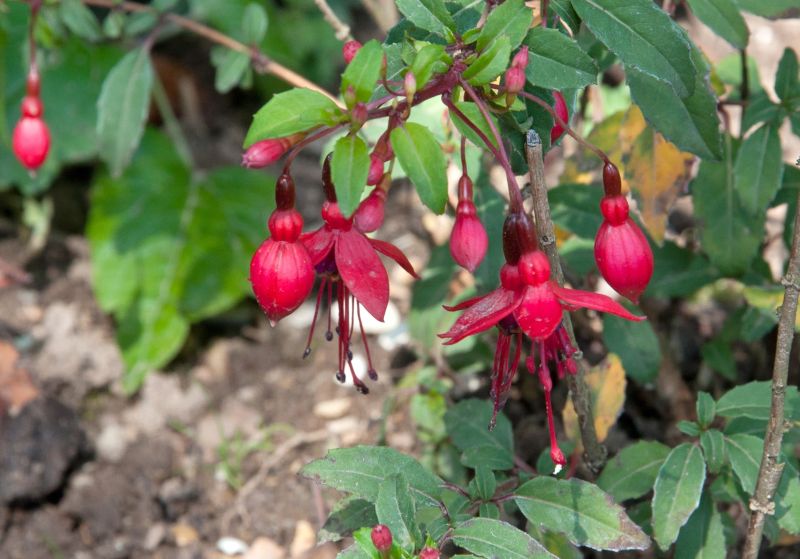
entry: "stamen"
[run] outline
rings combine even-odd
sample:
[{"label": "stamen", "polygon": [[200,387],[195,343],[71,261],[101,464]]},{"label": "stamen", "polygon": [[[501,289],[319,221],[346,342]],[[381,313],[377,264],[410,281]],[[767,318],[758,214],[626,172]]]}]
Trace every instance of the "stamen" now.
[{"label": "stamen", "polygon": [[367,339],[360,314],[361,305],[357,302],[355,303],[356,309],[356,313],[358,320],[362,341],[365,349],[368,365],[368,375],[372,381],[378,381],[378,375],[373,365]]},{"label": "stamen", "polygon": [[551,397],[552,387],[552,381],[549,370],[547,368],[544,356],[545,351],[544,342],[540,342],[540,366],[538,372],[540,381],[544,389],[545,403],[550,441],[550,452],[551,458],[555,465],[554,473],[558,474],[566,463],[564,455],[560,448],[556,437],[554,420]]},{"label": "stamen", "polygon": [[329,281],[327,287],[328,317],[327,330],[325,334],[326,341],[330,342],[333,338],[333,334],[331,330],[332,298],[333,281]]},{"label": "stamen", "polygon": [[316,323],[321,302],[322,295],[327,281],[326,278],[322,278],[317,295],[314,313],[307,341],[307,344],[303,353],[303,359],[309,356],[312,350],[310,346]]}]

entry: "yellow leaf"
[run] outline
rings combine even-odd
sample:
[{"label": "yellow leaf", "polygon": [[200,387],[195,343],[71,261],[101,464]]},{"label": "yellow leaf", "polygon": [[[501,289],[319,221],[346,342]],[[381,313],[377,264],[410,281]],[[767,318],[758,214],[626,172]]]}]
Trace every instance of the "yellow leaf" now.
[{"label": "yellow leaf", "polygon": [[659,242],[663,240],[668,211],[688,180],[694,155],[681,151],[646,124],[638,107],[632,106],[626,123],[621,132],[620,142],[626,152],[624,175],[628,184],[640,194],[641,204],[640,208],[645,226],[652,237]]},{"label": "yellow leaf", "polygon": [[[625,397],[626,382],[624,369],[618,356],[610,353],[605,360],[585,374],[585,380],[590,390],[596,431],[600,442],[604,441],[610,429],[615,423],[623,408]],[[577,417],[571,399],[567,400],[563,413],[564,428],[568,438],[579,442],[580,434]]]},{"label": "yellow leaf", "polygon": [[[574,156],[564,160],[565,167],[559,183],[586,184],[597,183],[597,172],[601,167],[601,161],[593,151],[580,147]],[[606,152],[612,160],[616,162],[620,161],[622,153],[619,144],[620,127],[624,121],[626,114],[623,110],[611,115],[595,126],[586,138],[591,143]]]},{"label": "yellow leaf", "polygon": [[[755,287],[744,287],[743,294],[748,303],[754,307],[771,312],[777,312],[782,305],[785,293],[784,289],[767,289]],[[795,330],[800,332],[800,313],[797,313],[795,320]]]}]

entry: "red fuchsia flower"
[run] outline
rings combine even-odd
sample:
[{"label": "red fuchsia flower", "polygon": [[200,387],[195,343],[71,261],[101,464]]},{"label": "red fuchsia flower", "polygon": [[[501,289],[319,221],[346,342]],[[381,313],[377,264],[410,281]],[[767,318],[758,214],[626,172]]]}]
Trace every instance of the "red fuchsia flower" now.
[{"label": "red fuchsia flower", "polygon": [[314,272],[311,260],[305,247],[299,240],[303,225],[303,218],[294,208],[294,182],[288,174],[284,174],[277,180],[276,191],[277,207],[269,218],[268,225],[271,236],[261,244],[253,256],[250,267],[250,279],[255,296],[273,326],[282,318],[294,311],[308,296],[313,286]]},{"label": "red fuchsia flower", "polygon": [[[389,286],[388,275],[378,255],[379,252],[391,258],[413,276],[418,277],[409,261],[399,249],[390,243],[366,237],[364,233],[353,225],[354,217],[345,218],[338,207],[334,188],[330,178],[330,155],[323,164],[323,184],[326,196],[322,209],[323,226],[314,232],[302,234],[301,239],[307,250],[317,273],[322,279],[318,292],[315,312],[304,355],[308,356],[311,351],[310,345],[323,293],[327,293],[329,309],[335,296],[338,309],[338,322],[339,356],[336,377],[341,383],[346,379],[345,368],[349,368],[354,385],[362,393],[368,393],[368,389],[356,374],[352,364],[351,340],[357,319],[365,349],[368,363],[368,374],[374,381],[378,376],[373,366],[362,323],[360,310],[362,306],[376,319],[382,321],[388,304],[389,296]],[[332,340],[330,314],[325,339]]]},{"label": "red fuchsia flower", "polygon": [[[569,120],[569,116],[567,106],[564,98],[561,92],[557,91],[553,91],[554,101],[554,110],[556,114],[560,118],[567,124]],[[551,130],[551,145],[555,143],[565,132],[565,128],[560,123],[556,121]]]},{"label": "red fuchsia flower", "polygon": [[394,156],[389,140],[389,133],[384,133],[377,142],[370,157],[370,165],[367,182],[368,185],[375,185],[379,183],[384,176],[384,170],[385,162],[393,158]]},{"label": "red fuchsia flower", "polygon": [[387,196],[387,192],[391,182],[391,175],[386,173],[368,196],[362,201],[354,214],[354,223],[357,229],[364,233],[377,231],[381,226],[384,220],[385,210],[385,203]]},{"label": "red fuchsia flower", "polygon": [[612,163],[607,162],[604,167],[604,186],[606,194],[601,201],[600,208],[604,219],[597,233],[594,248],[595,261],[603,277],[613,289],[633,302],[637,304],[639,298],[646,288],[652,276],[654,264],[652,251],[646,237],[629,215],[629,206],[627,200],[621,193],[621,181],[618,170]]},{"label": "red fuchsia flower", "polygon": [[420,552],[419,559],[439,559],[440,557],[439,551],[435,549],[430,547],[426,547]]},{"label": "red fuchsia flower", "polygon": [[367,185],[376,185],[380,181],[384,174],[384,161],[378,156],[373,153],[370,157],[370,166],[367,181]]},{"label": "red fuchsia flower", "polygon": [[477,215],[476,207],[473,201],[473,183],[466,174],[459,179],[458,188],[458,200],[455,223],[451,234],[450,245],[450,251],[454,261],[470,272],[474,272],[484,258],[488,245],[488,238],[484,227]]},{"label": "red fuchsia flower", "polygon": [[345,63],[349,64],[363,45],[357,40],[350,40],[345,43],[342,48],[342,53]]},{"label": "red fuchsia flower", "polygon": [[393,538],[391,531],[387,525],[379,524],[374,526],[371,532],[371,539],[373,544],[378,551],[382,553],[389,551],[392,548]]},{"label": "red fuchsia flower", "polygon": [[38,73],[35,68],[31,68],[27,80],[27,93],[22,102],[21,109],[22,116],[15,126],[12,138],[12,148],[19,161],[29,170],[34,171],[42,165],[48,155],[50,144],[50,136],[48,128],[42,117],[43,113],[43,105],[40,98],[40,83]]},{"label": "red fuchsia flower", "polygon": [[272,164],[278,161],[287,151],[304,137],[304,134],[296,134],[286,137],[263,140],[255,143],[248,148],[243,155],[242,160],[242,166],[249,168],[261,168]]},{"label": "red fuchsia flower", "polygon": [[[523,212],[508,215],[503,230],[503,244],[506,261],[500,272],[501,288],[446,309],[451,311],[464,310],[449,331],[439,336],[445,339],[445,345],[450,345],[495,326],[500,330],[492,373],[492,395],[495,415],[503,405],[520,360],[524,336],[532,340],[531,355],[525,361],[531,375],[537,373],[544,389],[551,441],[551,456],[558,467],[566,464],[556,441],[550,396],[552,385],[548,363],[554,363],[559,377],[576,371],[572,357],[576,352],[562,326],[563,311],[584,308],[610,313],[631,320],[642,320],[608,297],[600,294],[560,287],[551,277],[550,265],[546,256],[537,248],[530,220]],[[538,348],[538,371],[532,353]],[[495,419],[493,415],[490,428],[494,425]],[[512,341],[515,345],[512,354]]]}]

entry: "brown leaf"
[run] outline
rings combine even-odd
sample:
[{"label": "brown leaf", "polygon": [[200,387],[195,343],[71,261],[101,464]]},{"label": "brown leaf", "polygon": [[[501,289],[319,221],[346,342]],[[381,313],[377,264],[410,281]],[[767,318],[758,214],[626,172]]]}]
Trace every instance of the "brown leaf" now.
[{"label": "brown leaf", "polygon": [[[626,382],[624,369],[619,358],[614,354],[609,354],[605,360],[587,372],[585,378],[592,397],[592,407],[598,440],[602,442],[607,436],[610,429],[615,423],[623,408],[625,397],[625,390]],[[580,435],[577,417],[571,399],[568,399],[563,412],[564,429],[569,439],[579,441]]]},{"label": "brown leaf", "polygon": [[14,346],[7,342],[0,340],[0,413],[6,407],[11,414],[15,414],[29,402],[37,397],[39,393],[26,370],[16,367],[19,355]]}]

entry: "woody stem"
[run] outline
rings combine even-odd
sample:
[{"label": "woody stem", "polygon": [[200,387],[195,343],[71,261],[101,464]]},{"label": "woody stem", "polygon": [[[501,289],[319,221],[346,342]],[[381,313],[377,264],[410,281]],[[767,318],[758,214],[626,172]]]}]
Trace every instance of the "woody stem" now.
[{"label": "woody stem", "polygon": [[[540,246],[548,257],[555,280],[559,285],[564,285],[564,277],[555,242],[555,232],[547,199],[547,190],[545,182],[541,139],[534,130],[529,130],[526,143],[526,157],[528,162],[536,230]],[[586,464],[592,472],[598,473],[606,463],[607,452],[605,447],[599,442],[595,428],[589,389],[584,376],[585,372],[582,360],[576,358],[577,371],[575,375],[570,374],[566,376],[572,400],[578,419]],[[564,313],[563,323],[573,347],[578,347],[569,313]]]}]

